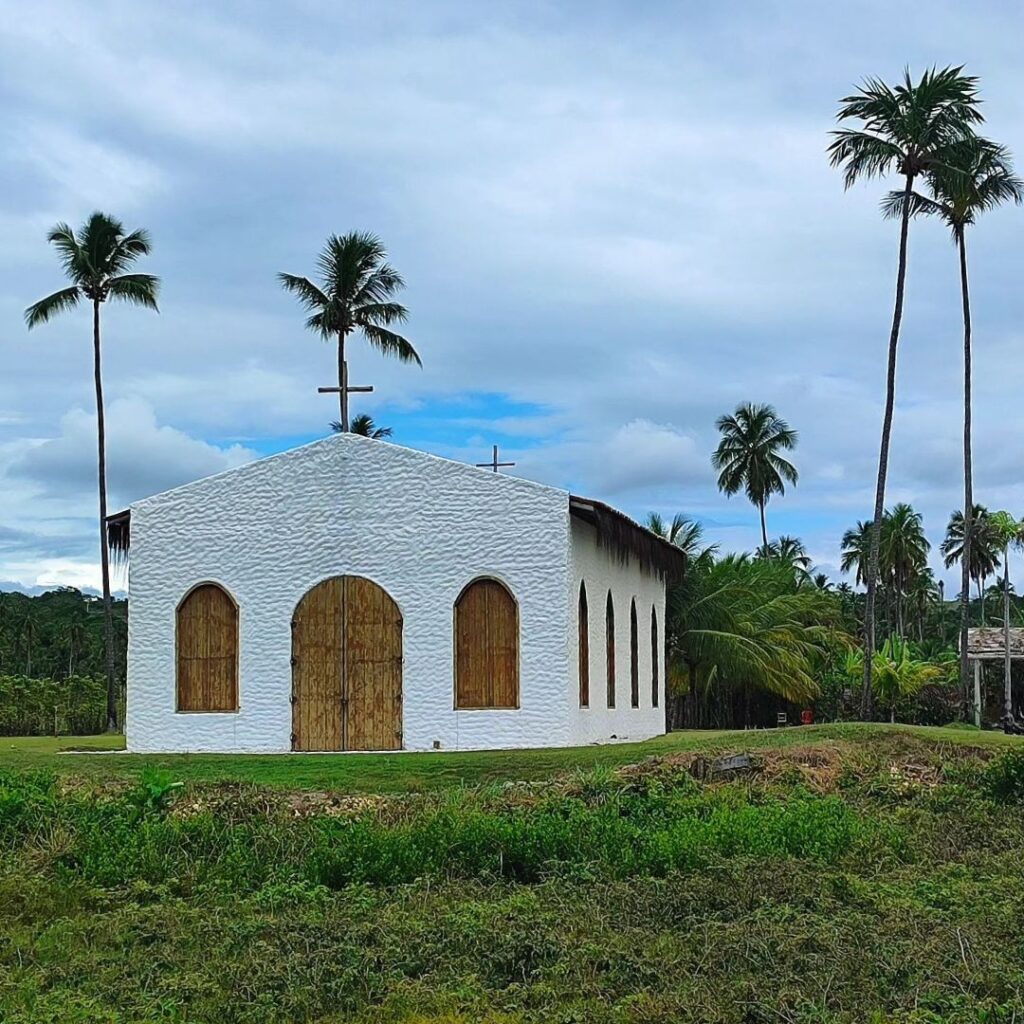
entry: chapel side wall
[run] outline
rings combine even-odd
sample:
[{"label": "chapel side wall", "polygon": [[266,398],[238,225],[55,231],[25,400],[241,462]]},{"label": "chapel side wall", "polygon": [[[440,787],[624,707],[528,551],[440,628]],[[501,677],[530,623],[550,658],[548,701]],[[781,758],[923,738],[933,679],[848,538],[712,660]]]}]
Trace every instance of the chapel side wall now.
[{"label": "chapel side wall", "polygon": [[[564,700],[569,622],[564,598],[569,573],[568,498],[565,492],[511,477],[499,476],[382,442],[348,435],[329,439],[138,503],[132,509],[127,742],[132,751],[288,751],[291,747],[291,618],[302,595],[322,579],[341,574],[362,575],[381,585],[396,601],[403,615],[403,736],[405,749],[460,749],[562,745],[569,741],[569,715]],[[516,710],[454,710],[454,602],[465,586],[482,575],[500,579],[518,602],[520,629],[520,708]],[[222,585],[239,605],[239,711],[231,714],[180,714],[175,711],[175,609],[187,589],[204,580]]]},{"label": "chapel side wall", "polygon": [[[595,527],[574,518],[571,524],[572,552],[571,584],[569,590],[569,684],[567,696],[572,744],[640,740],[665,733],[665,690],[664,633],[665,585],[659,574],[642,570],[634,557],[623,563],[616,552],[599,546]],[[580,583],[586,584],[589,625],[589,706],[581,709],[579,699],[578,614]],[[605,614],[608,591],[612,593],[614,609],[616,698],[614,710],[607,707]],[[639,683],[639,708],[631,708],[630,602],[635,598],[637,607]],[[658,627],[658,707],[652,705],[651,609],[656,610]]]}]

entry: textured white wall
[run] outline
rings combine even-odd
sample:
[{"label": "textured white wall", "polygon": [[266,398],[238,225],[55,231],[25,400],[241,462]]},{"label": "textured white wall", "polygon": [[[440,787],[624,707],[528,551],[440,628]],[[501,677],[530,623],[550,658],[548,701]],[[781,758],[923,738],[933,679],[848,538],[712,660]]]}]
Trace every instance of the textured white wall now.
[{"label": "textured white wall", "polygon": [[[324,578],[342,574],[362,575],[380,584],[398,603],[404,618],[404,744],[407,749],[453,749],[559,745],[573,740],[564,690],[575,656],[575,636],[565,595],[570,588],[568,495],[563,491],[352,435],[338,435],[136,503],[132,506],[127,741],[133,751],[289,751],[291,718],[290,620],[301,595]],[[457,711],[453,709],[453,605],[466,583],[481,575],[502,579],[520,603],[520,710]],[[240,609],[239,712],[231,714],[180,714],[175,711],[175,609],[185,592],[203,580],[220,583],[232,594]],[[623,620],[625,700],[628,717],[628,602]]]},{"label": "textured white wall", "polygon": [[[615,552],[598,546],[595,528],[574,518],[571,525],[572,561],[569,607],[569,680],[568,701],[571,744],[644,739],[665,733],[665,691],[664,636],[665,584],[656,574],[642,571],[635,558],[623,563]],[[579,708],[578,612],[581,581],[586,585],[589,623],[589,708]],[[610,589],[613,598],[615,637],[615,709],[607,708],[606,655],[606,601]],[[637,607],[639,670],[639,709],[631,706],[630,605],[633,598]],[[654,708],[652,700],[651,609],[657,612],[659,651],[659,704]]]}]

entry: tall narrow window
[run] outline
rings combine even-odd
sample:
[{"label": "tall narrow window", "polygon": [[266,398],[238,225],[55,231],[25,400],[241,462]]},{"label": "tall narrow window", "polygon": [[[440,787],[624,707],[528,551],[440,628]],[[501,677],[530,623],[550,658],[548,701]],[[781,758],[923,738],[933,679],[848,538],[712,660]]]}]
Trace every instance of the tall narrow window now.
[{"label": "tall narrow window", "polygon": [[607,708],[615,708],[615,630],[613,601],[611,591],[608,591],[606,607],[606,672],[607,694]]},{"label": "tall narrow window", "polygon": [[458,709],[515,708],[519,707],[519,686],[518,611],[514,598],[504,585],[493,579],[478,579],[467,586],[456,601],[455,610],[456,688],[455,705]]},{"label": "tall narrow window", "polygon": [[656,708],[659,704],[659,664],[660,660],[659,655],[658,630],[656,610],[652,605],[651,620],[651,653],[652,675],[652,706]]},{"label": "tall narrow window", "polygon": [[177,609],[176,621],[177,691],[177,711],[182,712],[235,712],[238,707],[238,611],[234,601],[222,587],[208,582],[196,587],[187,594]]},{"label": "tall narrow window", "polygon": [[580,707],[589,707],[589,669],[590,665],[589,638],[589,622],[587,598],[585,584],[581,582],[579,595],[578,610],[578,653],[579,699]]},{"label": "tall narrow window", "polygon": [[631,602],[630,617],[630,660],[631,682],[631,707],[639,708],[639,671],[638,648],[638,626],[635,599]]}]

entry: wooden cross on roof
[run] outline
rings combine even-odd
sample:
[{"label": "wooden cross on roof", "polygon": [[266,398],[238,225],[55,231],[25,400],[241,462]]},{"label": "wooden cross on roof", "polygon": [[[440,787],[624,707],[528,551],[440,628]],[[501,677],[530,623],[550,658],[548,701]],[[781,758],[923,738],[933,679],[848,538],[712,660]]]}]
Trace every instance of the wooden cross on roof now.
[{"label": "wooden cross on roof", "polygon": [[317,391],[321,394],[333,393],[339,395],[339,402],[342,430],[347,433],[349,429],[348,404],[348,394],[353,393],[369,393],[374,391],[373,386],[353,386],[348,383],[347,359],[342,365],[341,386],[326,386],[318,387]]},{"label": "wooden cross on roof", "polygon": [[494,473],[498,472],[499,468],[508,467],[513,467],[517,464],[513,462],[499,462],[499,450],[498,445],[494,444],[492,452],[492,460],[489,462],[475,464],[479,468],[491,468]]}]

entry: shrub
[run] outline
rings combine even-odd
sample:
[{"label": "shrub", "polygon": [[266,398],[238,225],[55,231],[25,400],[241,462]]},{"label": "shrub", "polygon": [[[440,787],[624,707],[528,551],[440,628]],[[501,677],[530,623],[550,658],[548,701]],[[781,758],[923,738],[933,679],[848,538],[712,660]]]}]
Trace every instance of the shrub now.
[{"label": "shrub", "polygon": [[1005,803],[1017,803],[1024,802],[1024,749],[1013,749],[1002,754],[988,765],[982,775],[982,788],[992,798]]}]

